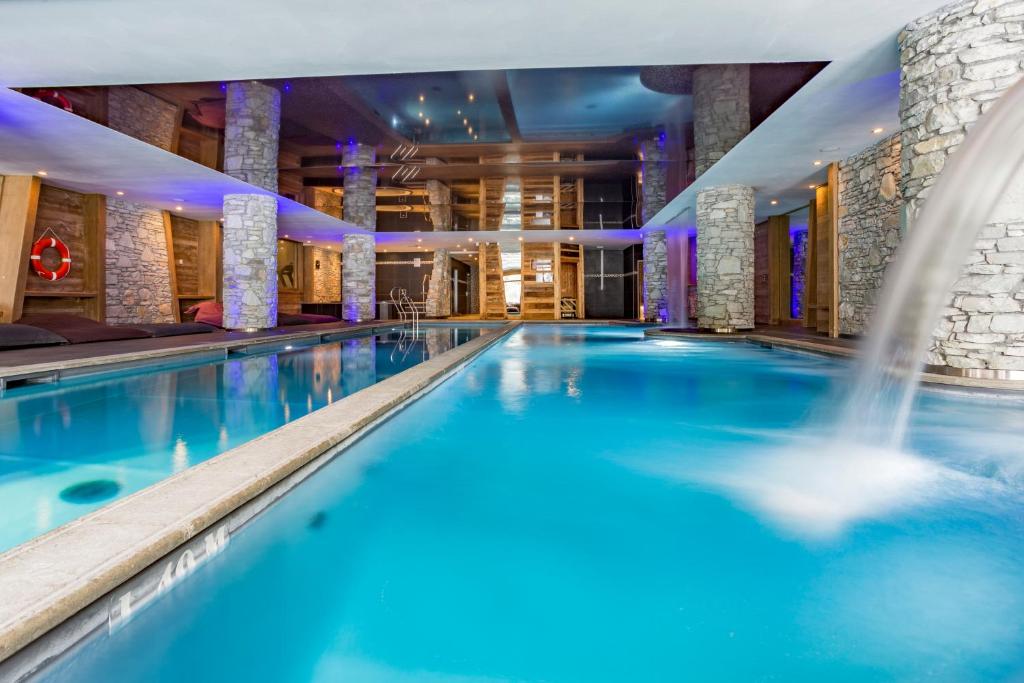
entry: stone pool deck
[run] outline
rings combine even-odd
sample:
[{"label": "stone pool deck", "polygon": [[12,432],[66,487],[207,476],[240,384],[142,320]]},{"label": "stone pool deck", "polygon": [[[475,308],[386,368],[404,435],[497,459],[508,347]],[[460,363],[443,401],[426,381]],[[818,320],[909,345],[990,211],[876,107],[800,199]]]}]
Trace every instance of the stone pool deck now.
[{"label": "stone pool deck", "polygon": [[[65,525],[0,555],[0,680],[18,680],[91,633],[120,624],[145,602],[143,596],[161,593],[190,572],[197,562],[225,548],[232,532],[270,503],[261,501],[281,495],[409,401],[437,386],[459,368],[513,331],[519,325],[513,321],[376,384]],[[236,513],[246,506],[257,508],[241,521]],[[141,577],[148,578],[148,586],[131,585]]]}]

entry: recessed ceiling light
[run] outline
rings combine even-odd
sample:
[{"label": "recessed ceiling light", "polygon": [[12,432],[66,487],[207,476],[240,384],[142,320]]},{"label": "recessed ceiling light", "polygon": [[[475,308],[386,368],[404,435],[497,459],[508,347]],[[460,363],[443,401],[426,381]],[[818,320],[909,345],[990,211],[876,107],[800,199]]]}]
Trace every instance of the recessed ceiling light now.
[{"label": "recessed ceiling light", "polygon": [[179,205],[175,207],[176,212],[177,211],[182,211],[183,209],[183,207]]},{"label": "recessed ceiling light", "polygon": [[461,108],[457,110],[457,115],[461,116],[462,114]]},{"label": "recessed ceiling light", "polygon": [[823,162],[820,160],[815,160],[813,163],[814,166],[821,166]]},{"label": "recessed ceiling light", "polygon": [[774,200],[774,199],[770,201],[770,204],[773,205],[773,206],[778,204],[778,200]]},{"label": "recessed ceiling light", "polygon": [[420,94],[418,99],[421,103],[425,101],[425,95],[421,94]]},{"label": "recessed ceiling light", "polygon": [[524,238],[520,236],[520,237],[516,238],[518,239],[518,241],[522,242]]},{"label": "recessed ceiling light", "polygon": [[817,186],[814,184],[810,184],[808,187],[808,188],[813,190],[816,189]]},{"label": "recessed ceiling light", "polygon": [[429,126],[430,124],[430,120],[431,119],[427,118],[425,120],[425,125]]},{"label": "recessed ceiling light", "polygon": [[884,132],[884,128],[880,127],[876,127],[871,131],[875,134],[880,134]]},{"label": "recessed ceiling light", "polygon": [[475,96],[474,93],[469,93],[468,96],[468,101],[472,102],[475,100]]},{"label": "recessed ceiling light", "polygon": [[570,236],[569,239],[570,241],[574,241],[575,239],[575,237],[574,236]]},{"label": "recessed ceiling light", "polygon": [[423,118],[424,117],[424,113],[421,111],[418,112],[418,117],[421,118]]},{"label": "recessed ceiling light", "polygon": [[468,120],[467,118],[463,118],[463,125],[468,125]]},{"label": "recessed ceiling light", "polygon": [[418,243],[422,243],[422,238],[418,238],[417,241]]},{"label": "recessed ceiling light", "polygon": [[462,245],[457,243],[456,248],[462,248]]},{"label": "recessed ceiling light", "polygon": [[290,236],[287,234],[285,234],[284,237],[287,238]]},{"label": "recessed ceiling light", "polygon": [[305,244],[311,244],[311,240],[306,240]]},{"label": "recessed ceiling light", "polygon": [[122,191],[116,191],[116,195],[119,196],[124,196],[126,192]]},{"label": "recessed ceiling light", "polygon": [[468,129],[468,133],[471,134],[473,133],[473,129],[471,125]]},{"label": "recessed ceiling light", "polygon": [[49,174],[44,170],[39,170],[37,173],[37,175],[46,177]]}]

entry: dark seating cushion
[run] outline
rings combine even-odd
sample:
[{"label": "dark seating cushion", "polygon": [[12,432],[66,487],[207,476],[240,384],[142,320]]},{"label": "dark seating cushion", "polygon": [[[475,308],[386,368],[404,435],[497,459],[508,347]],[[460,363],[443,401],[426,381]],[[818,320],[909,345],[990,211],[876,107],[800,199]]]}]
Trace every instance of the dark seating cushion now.
[{"label": "dark seating cushion", "polygon": [[0,350],[66,344],[67,340],[63,337],[45,329],[24,324],[0,324]]},{"label": "dark seating cushion", "polygon": [[151,334],[143,330],[130,327],[106,325],[84,317],[68,314],[33,314],[22,318],[19,323],[47,330],[64,338],[72,344],[142,338],[149,338]]},{"label": "dark seating cushion", "polygon": [[135,328],[149,332],[152,337],[163,337],[209,333],[218,329],[206,323],[185,322],[183,323],[166,323],[146,324],[134,325]]},{"label": "dark seating cushion", "polygon": [[278,314],[278,326],[287,326],[330,323],[339,321],[339,319],[333,316],[316,314],[304,314],[306,313],[295,314],[279,313]]}]

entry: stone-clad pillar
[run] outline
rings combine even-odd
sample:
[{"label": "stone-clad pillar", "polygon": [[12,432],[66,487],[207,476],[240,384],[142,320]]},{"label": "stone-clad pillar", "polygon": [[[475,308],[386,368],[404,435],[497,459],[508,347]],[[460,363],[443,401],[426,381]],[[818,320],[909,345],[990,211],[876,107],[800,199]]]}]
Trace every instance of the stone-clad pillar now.
[{"label": "stone-clad pillar", "polygon": [[[979,116],[1024,75],[1024,4],[1016,0],[967,0],[946,6],[909,24],[898,38],[901,67],[902,179],[905,228],[910,230],[949,155],[953,154]],[[934,365],[985,370],[1024,370],[1024,173],[1018,177],[995,210],[967,260],[933,340],[926,362]]]},{"label": "stone-clad pillar", "polygon": [[[748,329],[754,327],[754,197],[752,188],[738,185],[726,185],[718,187],[707,187],[698,192],[696,213],[698,264],[697,310],[698,326],[711,329]],[[695,68],[693,82],[695,166],[698,177],[726,155],[750,130],[749,98],[749,65],[702,65]]]},{"label": "stone-clad pillar", "polygon": [[732,328],[741,329],[753,327],[754,315],[754,194],[752,188],[740,185],[727,185],[704,190],[698,194],[697,203],[698,223],[703,231],[704,238],[698,237],[697,278],[698,286],[698,327],[712,329]]},{"label": "stone-clad pillar", "polygon": [[[224,326],[229,329],[262,329],[277,326],[277,196],[262,194],[233,194],[224,197],[223,268]],[[277,195],[277,164],[281,108],[279,91],[262,83],[249,81],[229,83],[227,91],[224,166],[227,174]]]},{"label": "stone-clad pillar", "polygon": [[[343,316],[345,320],[356,322],[375,319],[375,293],[376,261],[374,235],[345,235],[343,242],[342,284]],[[345,191],[343,209],[344,220],[370,231],[376,231],[376,196],[377,170],[371,166],[376,162],[375,148],[351,141],[343,150],[344,182]]]},{"label": "stone-clad pillar", "polygon": [[[450,280],[451,266],[450,251],[446,248],[434,249],[433,263],[425,307],[426,317],[446,317],[451,315],[451,284]],[[451,230],[451,189],[441,181],[432,179],[426,181],[430,217],[435,232]]]},{"label": "stone-clad pillar", "polygon": [[[668,261],[665,230],[654,230],[643,234],[643,248],[644,318],[653,322],[669,322],[668,290]],[[646,225],[667,203],[667,158],[664,135],[658,138],[644,141],[641,146],[642,164],[642,221]]]}]

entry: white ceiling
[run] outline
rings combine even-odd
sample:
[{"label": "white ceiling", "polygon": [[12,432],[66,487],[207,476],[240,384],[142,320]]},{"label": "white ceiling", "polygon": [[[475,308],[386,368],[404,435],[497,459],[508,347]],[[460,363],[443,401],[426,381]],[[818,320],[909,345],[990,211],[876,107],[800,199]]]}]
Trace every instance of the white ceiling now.
[{"label": "white ceiling", "polygon": [[[117,192],[124,192],[123,199],[166,210],[197,220],[216,220],[222,217],[223,195],[235,193],[272,194],[261,189],[138,140],[8,89],[0,87],[0,175],[34,175],[41,171],[47,173],[43,182],[76,191],[117,197]],[[347,233],[365,233],[362,229],[299,203],[278,197],[278,231],[294,233],[297,238],[336,239]]]},{"label": "white ceiling", "polygon": [[834,60],[863,53],[889,39],[908,21],[945,3],[940,0],[637,0],[627,3],[604,0],[518,0],[514,2],[483,2],[476,0],[349,0],[331,3],[318,0],[6,0],[0,3],[0,84],[14,86],[112,84],[509,68]]}]

